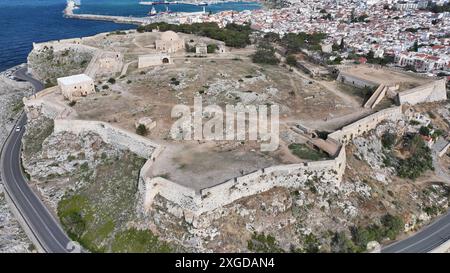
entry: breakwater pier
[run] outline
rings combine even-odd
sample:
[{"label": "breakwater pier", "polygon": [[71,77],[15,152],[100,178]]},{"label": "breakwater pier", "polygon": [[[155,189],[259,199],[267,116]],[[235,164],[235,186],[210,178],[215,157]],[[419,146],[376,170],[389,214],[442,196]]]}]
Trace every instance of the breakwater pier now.
[{"label": "breakwater pier", "polygon": [[76,8],[73,1],[69,0],[66,7],[63,12],[65,17],[69,18],[78,19],[90,20],[105,21],[111,21],[111,22],[128,24],[143,25],[149,24],[157,22],[164,22],[168,23],[177,24],[178,22],[178,16],[181,15],[185,16],[194,15],[204,14],[203,10],[202,12],[191,12],[169,13],[164,13],[153,16],[144,17],[126,16],[99,15],[95,14],[77,14],[73,12]]}]

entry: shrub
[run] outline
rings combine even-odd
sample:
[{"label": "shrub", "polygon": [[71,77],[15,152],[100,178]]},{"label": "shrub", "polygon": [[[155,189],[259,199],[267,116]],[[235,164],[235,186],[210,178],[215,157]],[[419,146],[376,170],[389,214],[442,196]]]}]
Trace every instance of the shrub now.
[{"label": "shrub", "polygon": [[388,149],[392,148],[395,144],[396,140],[396,135],[393,133],[389,132],[385,132],[382,136],[381,140],[383,147],[387,148]]},{"label": "shrub", "polygon": [[196,50],[195,46],[190,46],[189,43],[185,43],[185,51],[189,53],[195,53],[196,51]]},{"label": "shrub", "polygon": [[273,32],[269,32],[264,35],[264,39],[265,39],[270,42],[278,42],[280,41],[280,37],[279,34]]},{"label": "shrub", "polygon": [[171,84],[174,85],[178,86],[180,83],[180,81],[176,80],[171,81]]},{"label": "shrub", "polygon": [[307,235],[303,241],[304,247],[304,252],[309,253],[318,253],[320,244],[318,239],[315,235],[311,233],[312,234]]},{"label": "shrub", "polygon": [[113,78],[109,78],[108,81],[110,84],[115,84],[116,80]]},{"label": "shrub", "polygon": [[286,63],[291,66],[296,66],[297,64],[297,60],[295,56],[293,55],[288,55],[286,58]]},{"label": "shrub", "polygon": [[366,227],[352,227],[351,230],[353,242],[358,246],[360,251],[366,250],[367,244],[371,241],[376,241],[381,242],[384,238],[388,238],[394,241],[398,235],[404,228],[404,223],[402,219],[398,216],[394,216],[390,214],[387,214],[380,218],[381,225],[372,224]]},{"label": "shrub", "polygon": [[358,252],[358,249],[352,241],[348,238],[344,232],[336,232],[333,237],[331,241],[331,251],[335,253],[351,253]]},{"label": "shrub", "polygon": [[215,44],[208,44],[207,47],[207,53],[215,53],[216,49],[217,49],[217,45]]},{"label": "shrub", "polygon": [[310,148],[304,144],[295,143],[291,143],[288,147],[294,155],[295,155],[300,158],[310,160],[318,160],[329,157],[324,153]]},{"label": "shrub", "polygon": [[353,227],[351,230],[352,235],[352,239],[355,244],[355,245],[359,247],[359,251],[363,251],[367,249],[367,244],[371,241],[381,241],[383,238],[383,231],[381,227],[375,224],[365,227]]},{"label": "shrub", "polygon": [[127,230],[117,233],[112,244],[112,252],[137,253],[166,253],[172,251],[170,246],[166,243],[159,240],[158,236],[154,235],[150,230],[139,230],[132,228]]},{"label": "shrub", "polygon": [[432,136],[434,140],[435,139],[443,135],[444,133],[444,131],[439,129],[437,129],[433,132]]},{"label": "shrub", "polygon": [[431,119],[435,119],[436,117],[436,116],[433,112],[429,111],[427,113]]},{"label": "shrub", "polygon": [[68,234],[71,239],[79,241],[84,233],[86,229],[86,223],[84,217],[86,213],[87,201],[85,197],[78,195],[76,195],[69,198],[63,199],[59,202],[58,207],[58,215],[61,222]]},{"label": "shrub", "polygon": [[432,158],[431,151],[429,147],[425,145],[425,143],[419,135],[415,135],[407,144],[409,146],[409,150],[411,154],[409,158],[405,159],[400,159],[399,164],[397,168],[397,174],[401,177],[406,178],[415,179],[422,175],[425,171],[434,169],[432,162]]},{"label": "shrub", "polygon": [[421,124],[420,123],[420,122],[416,120],[411,120],[410,119],[409,124],[413,126]]},{"label": "shrub", "polygon": [[248,242],[248,249],[251,251],[258,253],[279,253],[284,252],[278,245],[277,241],[276,240],[273,236],[269,235],[265,235],[264,233],[260,234],[254,233],[251,238]]},{"label": "shrub", "polygon": [[140,123],[136,129],[136,133],[139,135],[143,135],[142,136],[147,134],[147,127],[146,129],[145,125],[141,124]]}]

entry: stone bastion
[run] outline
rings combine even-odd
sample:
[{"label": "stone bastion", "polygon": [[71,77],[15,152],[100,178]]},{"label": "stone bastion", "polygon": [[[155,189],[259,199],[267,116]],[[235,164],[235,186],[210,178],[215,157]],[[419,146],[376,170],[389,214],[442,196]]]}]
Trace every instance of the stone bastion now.
[{"label": "stone bastion", "polygon": [[195,191],[194,189],[183,186],[161,177],[150,177],[146,175],[145,171],[141,173],[141,177],[139,185],[139,190],[142,195],[142,203],[141,212],[147,213],[151,208],[155,197],[158,194],[177,206],[172,208],[169,212],[179,217],[184,217],[188,222],[192,222],[195,218],[206,212],[210,212],[216,209],[227,205],[239,199],[264,192],[276,187],[296,188],[310,181],[313,183],[325,183],[331,187],[339,187],[345,168],[346,157],[345,152],[345,147],[341,146],[340,150],[337,157],[331,160],[308,162],[297,164],[281,165],[264,168],[243,176],[233,178],[215,186],[205,188]]},{"label": "stone bastion", "polygon": [[66,132],[70,132],[77,135],[86,132],[93,132],[99,135],[106,143],[110,144],[119,149],[127,149],[136,154],[144,158],[151,159],[153,152],[161,146],[146,138],[119,128],[105,122],[97,121],[58,119],[54,119],[54,133]]},{"label": "stone bastion", "polygon": [[[314,161],[297,164],[280,165],[264,168],[248,174],[230,179],[219,184],[197,190],[183,186],[162,177],[152,177],[149,170],[158,155],[163,151],[164,147],[146,138],[104,122],[87,120],[76,120],[77,113],[70,107],[51,98],[60,90],[56,87],[47,89],[29,98],[24,98],[25,111],[30,119],[36,118],[42,115],[54,120],[54,131],[80,134],[87,131],[97,133],[106,142],[120,149],[127,149],[148,160],[140,170],[137,196],[139,199],[137,211],[146,215],[153,208],[155,197],[159,196],[168,201],[166,207],[168,212],[178,217],[183,218],[192,223],[200,216],[230,204],[240,199],[267,191],[275,187],[297,188],[307,183],[319,183],[331,187],[339,187],[346,167],[346,158],[345,147],[354,137],[359,136],[373,129],[384,120],[397,120],[403,117],[402,104],[407,103],[412,104],[434,100],[447,99],[441,94],[445,88],[445,80],[438,80],[403,92],[399,99],[400,105],[381,110],[354,122],[328,135],[327,141],[338,143],[338,151],[332,160]],[[98,51],[87,70],[95,75],[99,68],[97,61],[105,56],[107,68],[120,67],[122,56]],[[379,84],[367,80],[356,78],[351,78],[344,73],[343,82],[351,80],[352,84],[363,86],[374,86]],[[71,43],[76,45],[81,41],[75,38]],[[34,45],[36,49],[41,45]]]},{"label": "stone bastion", "polygon": [[[128,149],[147,160],[140,172],[137,196],[139,200],[137,210],[140,213],[148,214],[152,207],[154,198],[158,195],[164,198],[172,205],[167,207],[168,211],[172,214],[192,222],[201,215],[230,204],[239,199],[264,192],[276,187],[297,188],[306,183],[321,183],[326,186],[333,187],[339,187],[346,167],[345,145],[354,137],[374,129],[379,123],[385,120],[395,120],[401,118],[403,114],[401,105],[385,109],[363,118],[328,135],[327,141],[340,144],[335,158],[329,160],[306,162],[298,164],[281,165],[264,168],[248,174],[230,179],[214,186],[203,188],[197,191],[161,177],[150,177],[149,170],[158,155],[163,151],[164,147],[146,138],[104,122],[98,121],[69,119],[77,116],[71,108],[63,104],[59,105],[46,99],[58,91],[56,87],[41,93],[24,100],[25,110],[30,119],[43,115],[54,120],[54,132],[70,132],[76,134],[80,134],[87,131],[97,133],[106,142],[120,149]],[[65,115],[69,110],[73,112],[69,115]]]},{"label": "stone bastion", "polygon": [[335,158],[329,160],[305,162],[298,164],[279,165],[258,170],[249,174],[231,179],[211,187],[204,188],[197,191],[161,177],[150,177],[147,173],[151,165],[143,166],[139,183],[139,191],[141,196],[139,212],[146,214],[152,209],[154,198],[158,195],[172,203],[166,207],[170,213],[178,217],[184,217],[187,222],[194,222],[201,215],[230,204],[239,199],[264,192],[276,187],[297,188],[307,183],[320,183],[330,187],[339,187],[346,167],[346,159],[345,146],[352,138],[363,134],[373,129],[380,123],[386,120],[397,120],[403,117],[402,106],[395,106],[375,113],[346,126],[340,130],[328,135],[327,141],[340,143],[339,149]]},{"label": "stone bastion", "polygon": [[[341,66],[337,81],[343,83],[361,88],[369,87],[372,88],[378,87],[370,99],[366,102],[365,107],[369,106],[372,108],[386,95],[391,98],[395,98],[399,105],[407,104],[414,105],[419,103],[440,101],[447,99],[446,78],[429,77],[425,75],[416,74],[411,72],[406,72],[399,69],[383,67],[372,65],[359,65],[357,66]],[[401,91],[399,88],[400,84],[410,82],[415,84],[416,87]],[[381,93],[383,85],[387,88],[382,94],[377,94],[377,91]],[[371,100],[379,100],[376,102]]]}]

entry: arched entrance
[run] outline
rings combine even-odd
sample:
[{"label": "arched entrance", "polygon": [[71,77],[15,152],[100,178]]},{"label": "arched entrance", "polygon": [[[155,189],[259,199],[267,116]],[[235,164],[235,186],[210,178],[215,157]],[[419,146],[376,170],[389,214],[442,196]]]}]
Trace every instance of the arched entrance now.
[{"label": "arched entrance", "polygon": [[169,59],[167,58],[163,58],[162,61],[163,64],[168,64],[169,63]]}]

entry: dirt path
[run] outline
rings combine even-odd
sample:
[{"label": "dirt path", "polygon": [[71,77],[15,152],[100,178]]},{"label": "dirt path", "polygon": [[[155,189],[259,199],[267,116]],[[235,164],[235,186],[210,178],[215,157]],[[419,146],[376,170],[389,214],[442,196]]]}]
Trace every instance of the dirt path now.
[{"label": "dirt path", "polygon": [[316,81],[316,82],[334,94],[339,97],[345,102],[350,105],[356,108],[361,108],[361,105],[359,101],[350,95],[337,89],[336,88],[335,82],[321,81]]},{"label": "dirt path", "polygon": [[350,106],[357,108],[361,108],[362,106],[359,101],[354,98],[350,95],[337,89],[336,90],[335,81],[331,82],[322,80],[317,80],[313,79],[295,68],[293,68],[294,73],[295,73],[299,76],[305,79],[321,86],[332,93],[340,98],[347,104]]}]

